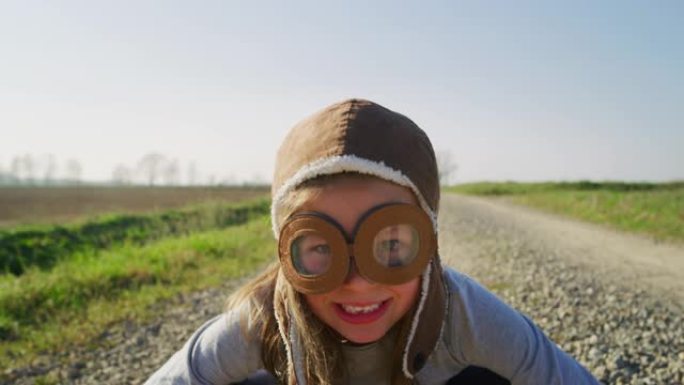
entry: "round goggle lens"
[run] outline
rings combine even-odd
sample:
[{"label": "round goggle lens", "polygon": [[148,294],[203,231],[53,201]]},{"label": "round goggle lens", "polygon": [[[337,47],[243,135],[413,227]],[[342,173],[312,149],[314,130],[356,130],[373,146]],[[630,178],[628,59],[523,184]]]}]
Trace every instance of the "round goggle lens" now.
[{"label": "round goggle lens", "polygon": [[293,265],[299,274],[306,276],[315,276],[323,274],[327,272],[331,265],[332,259],[332,255],[330,246],[325,238],[317,234],[313,233],[297,237],[291,244],[291,254]]},{"label": "round goggle lens", "polygon": [[413,262],[417,255],[420,245],[420,240],[418,231],[412,225],[406,224],[398,224],[385,227],[378,232],[374,238],[373,243],[373,253],[375,258],[382,266],[389,267],[402,267],[407,266]]}]

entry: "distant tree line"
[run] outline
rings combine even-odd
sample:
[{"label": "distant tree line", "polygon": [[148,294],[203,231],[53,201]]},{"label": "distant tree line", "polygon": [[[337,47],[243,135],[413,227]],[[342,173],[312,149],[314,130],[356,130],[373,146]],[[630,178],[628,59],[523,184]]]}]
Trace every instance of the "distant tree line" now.
[{"label": "distant tree line", "polygon": [[[227,176],[220,178],[213,175],[202,176],[195,162],[181,163],[178,159],[154,152],[143,155],[133,166],[121,163],[113,167],[109,180],[104,183],[120,186],[131,185],[165,186],[198,185],[237,185],[238,181],[233,176]],[[38,156],[30,154],[16,155],[10,160],[9,164],[0,163],[0,186],[25,185],[29,186],[70,185],[76,185],[88,183],[82,179],[83,169],[81,162],[76,159],[68,159],[64,161],[60,161],[52,154]],[[243,185],[267,185],[267,181],[259,175],[254,175],[251,181],[239,183]]]},{"label": "distant tree line", "polygon": [[[112,183],[119,185],[142,184],[153,186],[156,185],[177,185],[181,184],[181,172],[178,160],[170,158],[160,153],[148,153],[139,159],[135,166],[131,167],[124,164],[117,165],[112,172],[111,177]],[[192,165],[194,174],[190,179],[196,179],[196,169]],[[193,180],[188,180],[188,184],[195,184]]]},{"label": "distant tree line", "polygon": [[[155,152],[144,154],[133,166],[121,163],[116,165],[112,171],[109,180],[105,183],[119,186],[132,185],[164,186],[199,185],[268,185],[267,181],[259,174],[253,175],[250,181],[239,183],[232,175],[220,178],[213,175],[202,176],[199,171],[195,162],[191,162],[183,164],[177,159]],[[52,154],[38,156],[30,154],[13,156],[8,165],[0,164],[0,186],[25,185],[34,186],[47,185],[76,185],[85,183],[82,178],[83,168],[79,160],[71,158],[61,162]],[[453,176],[457,168],[450,151],[437,151],[437,157],[440,183],[445,186],[453,182]]]},{"label": "distant tree line", "polygon": [[8,165],[0,164],[0,185],[43,185],[66,184],[80,184],[82,176],[83,169],[80,162],[76,159],[71,158],[63,162],[58,161],[56,157],[52,154],[37,156],[30,154],[16,155],[11,159]]},{"label": "distant tree line", "polygon": [[250,186],[263,186],[269,183],[260,175],[255,173],[249,181],[238,182],[236,178],[230,175],[221,177],[214,175],[203,175],[199,170],[195,162],[181,163],[178,159],[154,152],[143,155],[133,166],[118,164],[111,173],[111,184],[118,185],[178,186],[182,185],[193,186],[197,185],[210,186],[222,185],[227,186],[235,185]]}]

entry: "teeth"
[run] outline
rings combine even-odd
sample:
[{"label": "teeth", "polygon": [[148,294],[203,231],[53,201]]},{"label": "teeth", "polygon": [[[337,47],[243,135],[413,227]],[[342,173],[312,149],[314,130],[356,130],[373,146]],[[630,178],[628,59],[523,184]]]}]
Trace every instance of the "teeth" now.
[{"label": "teeth", "polygon": [[362,307],[349,305],[342,305],[343,309],[347,312],[352,314],[367,313],[377,310],[380,306],[380,303],[378,303],[371,305]]}]

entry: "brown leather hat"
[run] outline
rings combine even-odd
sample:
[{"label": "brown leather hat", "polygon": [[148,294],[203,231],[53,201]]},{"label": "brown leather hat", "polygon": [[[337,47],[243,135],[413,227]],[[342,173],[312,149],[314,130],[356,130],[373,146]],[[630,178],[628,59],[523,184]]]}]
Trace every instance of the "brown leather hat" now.
[{"label": "brown leather hat", "polygon": [[435,154],[427,136],[413,121],[402,115],[367,100],[351,99],[330,106],[299,123],[291,129],[279,148],[272,187],[274,230],[277,237],[280,223],[275,223],[281,200],[299,184],[317,176],[349,172],[354,172],[372,175],[409,188],[415,193],[422,207],[434,221],[436,227],[436,214],[438,210],[440,189]]},{"label": "brown leather hat", "polygon": [[[435,154],[427,135],[409,118],[367,100],[351,99],[327,107],[299,123],[290,130],[278,151],[272,187],[272,222],[274,234],[279,237],[282,224],[277,222],[284,198],[303,182],[321,176],[349,172],[368,174],[408,188],[415,194],[420,206],[431,220],[433,232],[437,235],[437,215],[440,191]],[[407,316],[412,317],[411,325],[399,333],[403,375],[409,379],[421,368],[437,344],[446,310],[446,292],[443,281],[441,264],[436,248],[422,275],[421,292],[419,300]],[[291,336],[279,322],[281,336]],[[285,340],[287,351],[291,352],[292,341]],[[276,319],[283,319],[287,314],[276,314]],[[290,352],[288,359],[293,360]]]}]

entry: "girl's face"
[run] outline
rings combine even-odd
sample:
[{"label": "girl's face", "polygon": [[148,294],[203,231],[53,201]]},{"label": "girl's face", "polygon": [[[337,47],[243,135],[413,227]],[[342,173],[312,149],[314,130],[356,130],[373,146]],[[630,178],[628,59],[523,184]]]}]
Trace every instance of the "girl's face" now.
[{"label": "girl's face", "polygon": [[[319,294],[305,294],[304,296],[313,313],[320,319],[350,341],[357,343],[367,343],[379,340],[396,322],[402,318],[413,305],[418,295],[420,282],[420,277],[399,285],[386,285],[368,281],[357,272],[356,267],[353,263],[351,271],[342,285],[330,292]],[[345,231],[350,234],[362,215],[370,209],[384,203],[398,202],[416,204],[415,198],[409,189],[378,179],[344,179],[332,182],[322,187],[322,191],[304,204],[301,210],[316,211],[326,214],[342,225]]]}]

